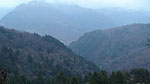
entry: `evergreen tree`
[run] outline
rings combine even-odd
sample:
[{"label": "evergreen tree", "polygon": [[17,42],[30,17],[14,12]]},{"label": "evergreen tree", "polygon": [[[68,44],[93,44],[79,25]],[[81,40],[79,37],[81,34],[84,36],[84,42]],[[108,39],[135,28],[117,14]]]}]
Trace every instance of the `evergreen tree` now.
[{"label": "evergreen tree", "polygon": [[110,78],[110,84],[126,84],[126,80],[123,74],[119,71],[115,72],[117,73],[113,72]]},{"label": "evergreen tree", "polygon": [[84,82],[87,83],[92,81],[92,73],[90,72],[89,74],[84,77]]},{"label": "evergreen tree", "polygon": [[119,71],[117,71],[116,74],[115,79],[116,77],[116,83],[121,84],[126,84],[126,82],[125,78],[121,72]]},{"label": "evergreen tree", "polygon": [[150,81],[150,76],[148,71],[144,69],[133,69],[132,71],[131,69],[130,76],[131,78],[133,83],[145,83],[146,84],[150,82],[149,79]]},{"label": "evergreen tree", "polygon": [[147,41],[146,46],[150,47],[150,39],[147,39]]},{"label": "evergreen tree", "polygon": [[109,84],[115,84],[116,83],[115,72],[112,72],[112,73],[109,80]]},{"label": "evergreen tree", "polygon": [[69,84],[68,78],[65,76],[64,72],[60,72],[60,74],[56,77],[55,82],[55,84]]},{"label": "evergreen tree", "polygon": [[108,84],[107,72],[103,70],[99,72],[100,82],[100,84]]},{"label": "evergreen tree", "polygon": [[[46,77],[45,78],[41,76],[42,75],[38,73],[37,78],[33,78],[29,80],[28,81],[28,77],[22,76],[9,76],[9,78],[7,80],[7,84],[148,84],[150,83],[149,80],[150,79],[149,74],[150,74],[147,70],[143,69],[135,69],[131,70],[131,72],[127,72],[126,75],[123,75],[122,72],[118,71],[117,72],[113,72],[110,77],[107,74],[107,72],[103,71],[91,73],[84,77],[84,80],[81,79],[83,78],[78,77],[78,81],[76,77],[72,77],[71,79],[66,77],[64,73],[65,72],[62,72],[55,77],[50,78]],[[126,78],[127,77],[129,78]]]},{"label": "evergreen tree", "polygon": [[31,55],[28,55],[27,61],[30,63],[34,62],[33,61],[33,57],[32,59]]},{"label": "evergreen tree", "polygon": [[78,82],[76,78],[77,77],[72,77],[72,80],[71,84],[78,84]]},{"label": "evergreen tree", "polygon": [[37,77],[36,84],[44,84],[44,80],[40,73],[38,73]]},{"label": "evergreen tree", "polygon": [[92,78],[91,83],[94,84],[99,84],[100,82],[100,78],[97,73],[98,72],[94,72],[92,76]]}]

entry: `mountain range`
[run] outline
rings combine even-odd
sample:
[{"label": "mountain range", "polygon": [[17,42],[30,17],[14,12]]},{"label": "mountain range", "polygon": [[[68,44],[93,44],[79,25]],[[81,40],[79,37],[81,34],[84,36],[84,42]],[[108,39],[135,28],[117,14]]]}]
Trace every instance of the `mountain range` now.
[{"label": "mountain range", "polygon": [[147,43],[147,39],[150,39],[150,24],[133,24],[131,25],[127,25],[113,28],[104,30],[97,30],[90,32],[87,33],[82,36],[76,41],[70,44],[70,48],[77,54],[83,57],[88,60],[93,62],[98,65],[100,69],[103,69],[108,71],[125,70],[129,70],[135,68],[143,68],[150,69],[150,48],[149,48],[145,46]]},{"label": "mountain range", "polygon": [[69,44],[73,41],[77,40],[80,36],[87,32],[99,29],[107,29],[113,27],[127,24],[138,23],[146,23],[150,22],[149,16],[140,12],[131,10],[127,10],[116,8],[107,9],[107,8],[95,10],[93,9],[85,8],[74,5],[69,5],[57,3],[55,4],[48,3],[37,1],[33,1],[28,3],[20,5],[13,10],[13,11],[9,13],[0,21],[0,25],[6,26],[6,27],[10,28],[14,28],[18,30],[21,30],[30,32],[34,33],[33,32],[39,33],[41,35],[49,34],[54,37],[58,39],[62,42],[68,45]]},{"label": "mountain range", "polygon": [[50,4],[42,2],[31,2],[27,4],[23,4],[19,6],[0,21],[0,24],[7,27],[11,28],[15,28],[19,30],[22,30],[30,32],[36,32],[42,35],[49,34],[53,36],[66,44],[68,44],[73,41],[75,40],[85,32],[91,30],[92,28],[95,29],[99,27],[106,27],[109,25],[111,25],[111,23],[108,18],[98,12],[94,11],[90,9],[83,8],[76,6],[54,4]]}]

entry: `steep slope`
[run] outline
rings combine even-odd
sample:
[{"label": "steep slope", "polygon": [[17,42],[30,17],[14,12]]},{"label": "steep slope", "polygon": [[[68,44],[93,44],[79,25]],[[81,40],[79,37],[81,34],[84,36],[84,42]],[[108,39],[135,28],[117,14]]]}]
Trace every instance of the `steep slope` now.
[{"label": "steep slope", "polygon": [[29,3],[20,5],[21,6],[16,7],[16,9],[0,20],[0,24],[9,28],[15,28],[19,30],[22,30],[30,32],[36,32],[42,35],[49,34],[54,37],[66,44],[70,44],[71,42],[76,40],[82,35],[86,32],[87,32],[99,29],[104,29],[118,26],[123,25],[137,23],[149,23],[150,21],[150,17],[147,12],[146,14],[144,11],[144,13],[132,10],[128,10],[117,8],[108,8],[96,10],[94,10],[86,8],[78,7],[80,6],[61,4],[57,3],[53,4],[47,3],[40,1],[34,1]]},{"label": "steep slope", "polygon": [[11,11],[14,9],[8,8],[0,8],[0,20],[5,16]]},{"label": "steep slope", "polygon": [[44,34],[49,34],[60,40],[65,43],[68,44],[73,41],[78,39],[78,37],[82,35],[84,32],[92,30],[90,29],[93,28],[95,29],[100,28],[104,28],[112,24],[111,23],[108,18],[98,12],[95,11],[90,9],[83,8],[76,6],[65,5],[57,4],[51,4],[43,2],[29,2],[31,3],[24,4],[17,7],[14,11],[10,13],[0,21],[0,24],[10,28],[15,28],[20,30],[24,30],[30,32],[36,32],[43,35]]},{"label": "steep slope", "polygon": [[37,34],[33,34],[25,32],[21,32],[19,31],[6,29],[1,26],[0,29],[0,70],[2,67],[6,67],[8,69],[8,73],[11,74],[16,74],[14,75],[22,74],[33,77],[34,76],[39,72],[40,73],[45,76],[54,76],[60,72],[63,71],[67,74],[70,75],[74,75],[72,74],[79,75],[83,75],[91,71],[97,70],[97,67],[92,63],[85,61],[83,58],[76,55],[68,48],[62,43],[52,37],[47,35],[42,37]]},{"label": "steep slope", "polygon": [[89,60],[96,63],[101,69],[105,69],[109,71],[116,70],[128,69],[135,68],[146,68],[150,69],[150,62],[147,60],[150,60],[150,55],[149,51],[150,49],[146,49],[145,45],[148,38],[150,38],[150,24],[134,24],[132,25],[128,25],[110,29],[106,30],[98,30],[91,32],[87,33],[81,37],[80,37],[78,41],[72,43],[70,46],[71,47],[73,51],[82,56],[88,60]]}]

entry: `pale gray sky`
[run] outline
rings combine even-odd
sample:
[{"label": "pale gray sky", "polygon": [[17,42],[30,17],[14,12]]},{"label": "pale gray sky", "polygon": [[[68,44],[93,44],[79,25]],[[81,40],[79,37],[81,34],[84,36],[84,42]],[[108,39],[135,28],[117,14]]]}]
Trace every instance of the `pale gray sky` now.
[{"label": "pale gray sky", "polygon": [[[47,1],[51,3],[56,3],[54,2],[61,3],[70,4],[74,4],[86,7],[92,8],[96,8],[111,7],[120,7],[130,9],[139,9],[150,10],[150,5],[149,7],[150,3],[150,0],[39,0],[42,1]],[[30,1],[34,1],[32,0],[0,0],[0,8],[2,7],[9,8],[14,7],[22,3],[26,3]]]}]

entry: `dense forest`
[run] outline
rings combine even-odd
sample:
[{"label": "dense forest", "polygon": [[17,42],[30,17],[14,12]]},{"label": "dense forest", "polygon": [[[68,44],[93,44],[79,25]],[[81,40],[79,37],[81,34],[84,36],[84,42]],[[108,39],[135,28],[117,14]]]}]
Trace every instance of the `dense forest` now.
[{"label": "dense forest", "polygon": [[[78,56],[72,52],[69,48],[62,43],[60,42],[56,39],[48,35],[44,36],[41,36],[35,33],[33,34],[31,33],[18,31],[10,29],[7,29],[1,26],[0,29],[0,60],[1,58],[0,65],[0,69],[1,69],[6,66],[8,74],[7,75],[6,84],[149,84],[150,82],[150,71],[146,69],[141,68],[137,69],[108,72],[104,70],[99,71],[99,69],[92,63],[85,60],[82,57]],[[150,47],[150,40],[148,39],[146,44],[145,45],[149,47]]]},{"label": "dense forest", "polygon": [[[52,37],[47,35],[45,36],[41,36],[37,34],[33,34],[26,32],[22,32],[14,30],[7,29],[1,26],[0,29],[0,57],[1,61],[0,62],[0,69],[2,69],[2,67],[6,67],[8,72],[6,80],[6,84],[149,84],[150,82],[150,71],[146,69],[142,68],[129,70],[116,71],[112,72],[108,72],[104,70],[98,70],[98,69],[93,63],[86,61],[81,57],[80,56],[76,56],[72,51],[63,44],[56,39]],[[146,44],[144,44],[148,47],[150,47],[150,40],[148,39]],[[57,65],[53,65],[54,63],[56,64],[57,62]]]},{"label": "dense forest", "polygon": [[57,76],[51,77],[43,77],[40,73],[36,73],[38,74],[34,77],[35,78],[29,79],[26,77],[22,75],[21,76],[17,76],[13,75],[8,77],[7,80],[7,84],[149,84],[150,82],[150,71],[140,68],[142,69],[133,69],[130,71],[126,71],[122,72],[118,71],[110,73],[105,72],[107,71],[102,70],[98,72],[96,72],[90,73],[86,75],[83,77],[78,77],[74,76],[70,77],[67,77],[65,73],[64,75],[64,72],[60,72]]},{"label": "dense forest", "polygon": [[93,62],[99,66],[99,68],[109,71],[122,70],[128,70],[136,68],[144,68],[149,69],[150,67],[150,52],[149,54],[150,49],[145,46],[146,43],[147,44],[147,39],[149,39],[150,37],[150,24],[130,24],[132,25],[127,25],[113,28],[104,30],[97,30],[90,32],[87,33],[80,37],[80,39],[74,42],[70,45],[70,48],[77,54],[83,57],[88,60]]},{"label": "dense forest", "polygon": [[11,74],[18,75],[24,75],[28,77],[32,77],[38,72],[39,72],[46,77],[47,76],[54,76],[62,71],[69,76],[74,75],[83,75],[88,73],[92,71],[98,70],[98,69],[95,64],[87,61],[81,57],[73,53],[71,49],[70,49],[62,43],[56,39],[48,35],[43,36],[37,35],[39,34],[34,34],[26,32],[19,31],[11,29],[7,29],[1,26],[0,29],[0,69],[4,67],[6,67],[9,75],[13,75]]},{"label": "dense forest", "polygon": [[150,5],[150,0],[0,0],[0,84],[150,84]]}]

